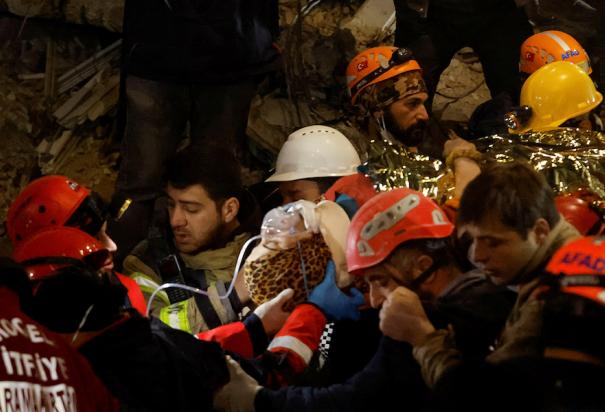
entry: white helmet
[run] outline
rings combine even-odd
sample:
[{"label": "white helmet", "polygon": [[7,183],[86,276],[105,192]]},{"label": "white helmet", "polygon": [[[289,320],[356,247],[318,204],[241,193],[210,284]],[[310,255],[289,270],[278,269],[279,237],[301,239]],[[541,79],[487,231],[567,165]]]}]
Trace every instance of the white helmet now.
[{"label": "white helmet", "polygon": [[345,176],[357,173],[357,168],[361,163],[359,156],[347,137],[334,128],[320,125],[313,125],[298,130],[289,135],[287,140],[282,147],[278,155],[275,173],[266,180],[266,182],[283,182],[309,178],[320,177]]}]

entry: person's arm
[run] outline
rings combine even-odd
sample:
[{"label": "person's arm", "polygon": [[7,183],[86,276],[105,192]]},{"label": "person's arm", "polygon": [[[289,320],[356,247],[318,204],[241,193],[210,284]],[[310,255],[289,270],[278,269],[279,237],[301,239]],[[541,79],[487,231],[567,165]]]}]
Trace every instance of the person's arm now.
[{"label": "person's arm", "polygon": [[275,336],[269,345],[268,350],[271,354],[280,356],[286,359],[280,363],[286,368],[280,372],[280,375],[294,375],[302,373],[308,365],[314,352],[318,349],[321,336],[326,323],[326,317],[322,311],[313,304],[303,303],[295,308],[280,331]]},{"label": "person's arm", "polygon": [[461,362],[461,355],[455,345],[453,331],[448,329],[436,330],[428,318],[417,294],[404,287],[399,287],[392,292],[384,303],[380,312],[380,329],[386,335],[397,341],[407,342],[412,345],[414,357],[420,366],[425,383],[431,388],[448,369],[457,365]]},{"label": "person's arm", "polygon": [[283,309],[284,304],[293,296],[293,289],[286,289],[269,301],[258,306],[251,315],[246,318],[243,322],[235,322],[212,329],[195,335],[199,340],[218,342],[224,350],[235,353],[245,358],[251,358],[259,355],[266,350],[269,341],[268,337],[274,335],[283,325],[291,314]]},{"label": "person's arm", "polygon": [[385,410],[401,397],[401,390],[406,389],[406,402],[412,409],[414,404],[423,405],[426,400],[422,382],[418,377],[416,364],[410,354],[410,346],[384,337],[376,354],[371,361],[364,369],[344,383],[321,388],[317,387],[301,387],[293,386],[275,390],[261,387],[256,381],[244,373],[242,369],[234,362],[229,363],[231,381],[216,394],[214,401],[215,408],[228,411],[287,411],[291,412],[328,411],[344,411],[349,412],[375,410]]},{"label": "person's arm", "polygon": [[481,171],[479,162],[482,153],[478,152],[474,144],[459,137],[454,133],[450,131],[450,140],[445,141],[443,155],[446,160],[446,165],[454,172],[455,182],[455,197],[460,198],[465,188],[471,180],[473,180]]}]

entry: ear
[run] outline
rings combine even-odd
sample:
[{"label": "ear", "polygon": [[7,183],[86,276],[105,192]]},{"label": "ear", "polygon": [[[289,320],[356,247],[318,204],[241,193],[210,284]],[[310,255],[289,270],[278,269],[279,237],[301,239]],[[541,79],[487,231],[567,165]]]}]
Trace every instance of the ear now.
[{"label": "ear", "polygon": [[221,212],[224,223],[230,223],[236,219],[239,211],[240,205],[239,200],[235,197],[229,197],[223,204]]},{"label": "ear", "polygon": [[540,246],[549,234],[551,230],[549,223],[543,218],[540,218],[536,220],[533,228],[530,230],[534,233],[536,241]]},{"label": "ear", "polygon": [[419,254],[415,262],[413,271],[414,279],[418,277],[421,274],[430,268],[434,261],[433,258],[428,255],[424,254]]}]

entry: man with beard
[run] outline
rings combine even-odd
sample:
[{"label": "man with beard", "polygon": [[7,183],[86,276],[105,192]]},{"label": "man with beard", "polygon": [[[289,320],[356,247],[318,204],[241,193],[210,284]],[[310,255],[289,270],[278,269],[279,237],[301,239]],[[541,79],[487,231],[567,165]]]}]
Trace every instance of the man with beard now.
[{"label": "man with beard", "polygon": [[[347,84],[352,103],[358,111],[361,125],[369,138],[368,159],[368,173],[380,190],[404,187],[415,189],[439,200],[449,196],[442,192],[444,185],[438,182],[446,173],[444,163],[455,175],[455,196],[459,196],[464,186],[480,172],[477,162],[480,156],[474,145],[456,136],[451,131],[449,140],[442,137],[435,138],[435,128],[428,128],[429,116],[424,105],[429,96],[419,65],[409,50],[385,46],[364,50],[351,60],[347,68]],[[445,162],[435,159],[442,154]]]},{"label": "man with beard", "polygon": [[172,327],[193,333],[197,333],[237,320],[242,307],[237,293],[231,293],[228,299],[220,299],[219,295],[224,295],[229,287],[240,251],[252,232],[256,232],[256,203],[243,187],[239,167],[234,155],[227,149],[188,148],[178,153],[168,164],[165,175],[166,208],[151,228],[148,238],[140,243],[124,261],[124,271],[137,281],[147,299],[163,283],[179,283],[209,291],[209,296],[195,295],[179,288],[171,288],[159,293],[151,304],[151,313]]}]

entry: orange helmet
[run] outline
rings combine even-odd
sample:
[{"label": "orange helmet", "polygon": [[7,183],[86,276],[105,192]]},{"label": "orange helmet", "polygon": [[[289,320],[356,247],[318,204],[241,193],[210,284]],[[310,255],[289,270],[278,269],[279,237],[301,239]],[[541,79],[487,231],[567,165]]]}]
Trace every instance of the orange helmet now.
[{"label": "orange helmet", "polygon": [[566,244],[555,253],[546,267],[546,271],[552,275],[556,276],[550,283],[555,279],[561,292],[572,294],[595,301],[605,306],[605,243],[603,237],[585,237]]},{"label": "orange helmet", "polygon": [[348,270],[353,273],[377,265],[388,257],[398,246],[404,242],[416,239],[444,238],[450,236],[454,230],[454,226],[448,219],[443,211],[433,201],[416,191],[404,187],[387,192],[380,193],[372,198],[361,207],[352,219],[347,236],[347,247],[346,254]]},{"label": "orange helmet", "polygon": [[361,91],[371,85],[376,84],[405,72],[416,71],[421,71],[420,66],[416,60],[413,60],[413,56],[410,50],[388,46],[381,46],[364,50],[352,59],[347,68],[346,73],[347,85],[352,104],[356,103],[357,98]]},{"label": "orange helmet", "polygon": [[[603,228],[602,225],[596,226],[601,220],[600,216],[596,211],[591,208],[590,203],[576,196],[570,195],[560,195],[555,198],[555,202],[557,209],[561,215],[579,231],[584,236],[591,234],[600,234]],[[595,229],[598,233],[594,233]]]},{"label": "orange helmet", "polygon": [[545,31],[531,36],[525,40],[521,47],[519,68],[520,72],[530,74],[545,65],[554,61],[569,61],[575,63],[580,67],[588,74],[592,73],[589,56],[583,48],[573,37],[566,33],[559,31]]},{"label": "orange helmet", "polygon": [[110,252],[95,238],[81,230],[64,226],[51,226],[43,229],[34,234],[17,246],[13,253],[14,260],[24,265],[28,272],[31,280],[41,280],[50,276],[56,271],[62,267],[82,261],[95,269],[100,269],[111,260]]}]

